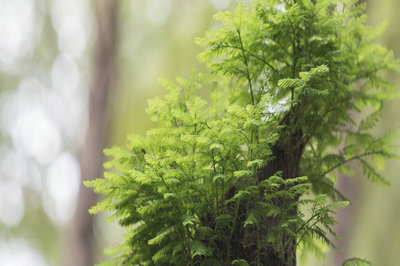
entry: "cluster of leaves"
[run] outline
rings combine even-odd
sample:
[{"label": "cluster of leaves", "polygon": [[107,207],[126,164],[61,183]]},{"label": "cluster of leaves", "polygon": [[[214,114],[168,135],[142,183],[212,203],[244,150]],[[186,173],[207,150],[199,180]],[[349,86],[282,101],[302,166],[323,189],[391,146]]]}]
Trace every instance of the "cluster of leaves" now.
[{"label": "cluster of leaves", "polygon": [[[337,172],[349,174],[348,162],[358,161],[367,176],[373,181],[383,184],[388,183],[375,169],[374,161],[380,167],[382,159],[397,157],[392,144],[397,133],[390,133],[377,139],[369,131],[376,125],[384,99],[393,96],[393,86],[378,76],[382,70],[397,71],[398,65],[388,50],[371,42],[382,31],[365,26],[364,5],[356,5],[357,1],[317,0],[279,1],[256,1],[252,10],[240,4],[234,13],[224,12],[217,15],[216,19],[221,22],[221,28],[210,32],[196,41],[206,49],[200,56],[210,67],[210,74],[194,74],[187,80],[179,78],[176,83],[164,81],[168,95],[150,101],[149,113],[158,126],[148,132],[145,137],[132,135],[126,148],[114,147],[104,152],[114,158],[106,164],[105,178],[92,181],[85,184],[106,197],[89,212],[112,211],[112,218],[128,229],[126,240],[117,251],[119,255],[110,263],[115,264],[146,265],[258,265],[263,248],[267,246],[273,249],[277,257],[287,256],[287,247],[292,241],[305,252],[316,248],[315,239],[334,247],[331,238],[337,236],[331,228],[336,222],[332,215],[339,208],[349,204],[334,186]],[[270,176],[259,176],[277,157],[276,149],[290,154],[297,146],[302,146],[299,176],[285,176],[281,169]],[[235,248],[232,243],[238,233],[244,236],[239,245],[251,245],[256,254],[254,261],[248,261],[239,254],[232,254]],[[196,89],[211,85],[213,90],[210,104],[196,95]],[[357,124],[350,114],[367,109],[371,114]],[[263,224],[267,220],[276,221],[266,232]],[[293,143],[292,137],[299,132],[301,136]],[[364,262],[359,259],[351,259],[348,263]]]}]

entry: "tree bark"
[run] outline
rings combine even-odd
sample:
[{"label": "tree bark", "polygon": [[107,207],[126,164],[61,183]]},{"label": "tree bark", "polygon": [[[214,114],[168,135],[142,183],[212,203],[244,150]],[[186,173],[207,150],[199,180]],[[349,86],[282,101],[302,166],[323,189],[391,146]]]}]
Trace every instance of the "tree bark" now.
[{"label": "tree bark", "polygon": [[[89,180],[100,177],[103,171],[102,165],[103,161],[103,150],[105,146],[108,134],[107,125],[107,105],[115,76],[115,60],[117,36],[117,23],[116,19],[117,13],[117,0],[99,0],[95,2],[98,31],[97,40],[95,44],[92,78],[89,97],[89,120],[88,129],[84,145],[80,154],[80,163],[82,180]],[[69,266],[88,266],[94,264],[93,253],[93,218],[88,212],[89,208],[96,204],[96,197],[92,189],[85,188],[81,182],[76,212],[75,212],[72,223],[68,231],[65,264]]]},{"label": "tree bark", "polygon": [[[258,231],[244,233],[243,224],[246,219],[245,215],[239,215],[239,221],[234,230],[233,237],[230,244],[232,248],[229,260],[233,260],[239,258],[243,258],[252,265],[279,266],[296,266],[296,239],[289,235],[282,234],[280,241],[285,250],[278,252],[271,246],[265,245],[261,250],[257,251],[255,247],[257,246],[257,239],[265,239],[268,232],[280,222],[279,217],[269,217],[265,216]],[[257,177],[259,181],[265,180],[281,171],[283,179],[289,179],[299,177],[300,166],[300,162],[305,146],[302,129],[295,126],[298,118],[295,110],[290,110],[282,120],[280,124],[286,126],[285,131],[288,134],[281,134],[281,138],[272,149],[272,155],[274,159],[261,169]],[[299,199],[293,199],[292,202],[284,202],[278,199],[275,203],[276,207],[287,205]],[[297,208],[288,210],[290,215],[297,215]],[[239,206],[239,213],[245,213],[246,206]],[[296,227],[291,229],[296,232]],[[288,242],[288,246],[283,244]],[[229,198],[234,195],[228,195]]]}]

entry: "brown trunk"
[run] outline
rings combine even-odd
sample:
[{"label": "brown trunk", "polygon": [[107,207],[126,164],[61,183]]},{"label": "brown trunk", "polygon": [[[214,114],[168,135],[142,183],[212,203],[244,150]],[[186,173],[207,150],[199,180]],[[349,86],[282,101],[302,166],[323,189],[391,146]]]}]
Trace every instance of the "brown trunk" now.
[{"label": "brown trunk", "polygon": [[[358,190],[361,186],[359,178],[351,178],[341,175],[338,178],[337,188],[351,203],[351,205],[345,208],[338,211],[335,217],[338,222],[333,228],[337,235],[343,239],[334,241],[335,245],[342,250],[332,249],[330,253],[332,262],[332,265],[341,265],[347,258],[351,257],[346,252],[350,245],[349,237],[351,237],[351,233],[353,229],[356,225],[353,220],[356,218],[356,211],[359,207],[359,192]],[[353,168],[356,164],[349,164]]]},{"label": "brown trunk", "polygon": [[[96,13],[98,29],[98,34],[95,49],[93,66],[92,81],[90,88],[89,103],[89,123],[85,143],[80,155],[80,164],[83,180],[90,180],[102,176],[103,149],[104,149],[107,137],[106,119],[107,115],[107,105],[115,74],[115,68],[116,28],[117,0],[98,0],[96,3]],[[88,189],[81,184],[77,206],[72,222],[71,226],[68,231],[65,264],[69,266],[88,266],[94,264],[93,255],[93,218],[88,212],[89,208],[96,203],[96,198],[92,189]]]},{"label": "brown trunk", "polygon": [[[345,208],[338,211],[335,217],[338,223],[333,227],[333,229],[341,239],[339,240],[334,240],[335,245],[341,250],[331,248],[330,254],[332,265],[341,265],[345,261],[348,256],[346,252],[349,246],[349,235],[352,230],[351,225],[353,225],[352,221],[355,217],[355,210],[358,209],[357,205],[359,196],[359,192],[357,188],[361,187],[359,178],[350,179],[342,174],[338,174],[338,181],[336,185],[336,189],[340,191],[351,203],[351,205]],[[369,2],[366,0],[359,0],[356,5],[358,5]],[[353,121],[357,114],[351,111],[350,116]],[[349,129],[353,127],[352,123],[348,123],[344,128]],[[344,143],[339,147],[339,151],[344,149]],[[351,169],[355,167],[354,164],[350,164]],[[346,135],[342,138],[345,139]]]},{"label": "brown trunk", "polygon": [[[272,247],[265,244],[258,252],[256,249],[257,243],[257,239],[264,239],[269,231],[280,222],[280,217],[269,217],[265,216],[261,226],[258,231],[244,232],[243,225],[246,218],[245,215],[239,215],[239,221],[234,231],[233,237],[231,241],[231,248],[229,261],[238,258],[243,258],[252,265],[279,266],[296,266],[296,239],[288,235],[282,235],[280,241],[283,247],[283,251],[278,252]],[[268,165],[261,169],[258,175],[259,182],[274,175],[278,172],[282,172],[282,179],[288,179],[298,177],[301,157],[304,149],[303,136],[301,129],[297,129],[295,132],[289,133],[291,128],[295,128],[294,124],[296,119],[290,119],[291,112],[289,112],[280,124],[286,125],[285,133],[281,134],[282,137],[272,149],[274,159],[268,163]],[[275,206],[286,206],[292,202],[285,202],[279,200],[275,202]],[[288,210],[290,215],[297,215],[297,208]],[[245,213],[245,206],[239,207],[239,213]],[[296,232],[296,227],[291,229]],[[293,202],[298,201],[294,198]]]}]

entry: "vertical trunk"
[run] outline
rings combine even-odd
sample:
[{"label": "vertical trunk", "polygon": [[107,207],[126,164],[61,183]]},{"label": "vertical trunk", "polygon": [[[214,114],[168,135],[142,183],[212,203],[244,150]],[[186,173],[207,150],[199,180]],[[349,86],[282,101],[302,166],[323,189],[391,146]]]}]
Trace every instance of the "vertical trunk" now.
[{"label": "vertical trunk", "polygon": [[[243,258],[252,265],[281,266],[296,266],[296,240],[289,235],[282,234],[280,241],[282,244],[284,251],[278,252],[271,246],[265,245],[261,250],[257,251],[255,247],[257,244],[257,239],[265,239],[268,232],[281,221],[278,217],[264,217],[262,224],[258,231],[249,232],[245,233],[243,229],[243,225],[246,218],[245,215],[239,215],[240,217],[234,232],[235,237],[231,241],[232,250],[230,259]],[[299,176],[300,161],[304,148],[302,129],[298,129],[290,134],[282,134],[282,137],[272,149],[274,159],[268,163],[268,165],[261,169],[257,178],[261,181],[266,179],[274,175],[278,172],[282,172],[282,178],[287,179],[294,178]],[[292,128],[295,123],[296,118],[290,119],[292,112],[289,112],[285,118],[281,122],[282,125],[287,125],[286,132],[290,132],[290,128]],[[278,200],[274,203],[278,206],[286,206],[292,202],[285,202]],[[290,215],[296,215],[298,208],[294,208],[288,211]],[[244,206],[239,207],[239,213],[245,210]],[[296,232],[296,227],[291,229]],[[293,199],[294,202],[299,199]],[[286,245],[283,243],[289,243]]]},{"label": "vertical trunk", "polygon": [[[357,205],[359,194],[356,188],[362,187],[359,185],[360,181],[359,179],[350,179],[342,174],[338,175],[338,181],[336,187],[351,203],[351,205],[345,208],[338,211],[335,217],[338,222],[333,228],[339,237],[342,237],[342,239],[334,241],[335,245],[342,250],[332,250],[331,254],[331,258],[333,265],[341,265],[345,261],[347,257],[346,250],[348,250],[349,244],[349,235],[352,231],[351,227],[352,223],[351,222],[355,217],[355,209],[358,209]],[[359,0],[356,5],[367,3],[367,0]],[[353,121],[356,116],[356,113],[352,112],[350,115]],[[350,128],[353,126],[350,122],[345,127]],[[339,149],[339,151],[343,149],[344,143]],[[354,168],[354,164],[350,164],[350,168]]]},{"label": "vertical trunk", "polygon": [[[99,0],[95,2],[98,30],[98,34],[95,46],[93,66],[92,81],[90,88],[89,103],[89,123],[85,143],[80,155],[80,164],[83,180],[88,180],[102,176],[103,151],[107,137],[106,121],[107,115],[107,105],[110,92],[113,85],[115,70],[116,27],[117,0]],[[71,266],[86,266],[94,264],[93,257],[93,217],[88,213],[88,209],[96,203],[96,199],[95,195],[91,189],[85,188],[81,183],[77,208],[68,232],[65,264]]]},{"label": "vertical trunk", "polygon": [[[338,222],[339,223],[334,226],[334,230],[340,238],[341,237],[343,238],[334,242],[336,246],[343,250],[333,250],[330,252],[332,261],[332,265],[341,265],[349,256],[346,252],[350,245],[349,237],[351,237],[352,228],[356,225],[353,221],[357,213],[354,211],[360,208],[356,205],[360,205],[359,199],[359,193],[357,188],[361,187],[359,178],[352,178],[354,179],[341,175],[338,178],[337,188],[351,203],[352,205],[338,211],[336,217],[335,217]],[[350,167],[354,167],[354,164],[350,164]]]}]

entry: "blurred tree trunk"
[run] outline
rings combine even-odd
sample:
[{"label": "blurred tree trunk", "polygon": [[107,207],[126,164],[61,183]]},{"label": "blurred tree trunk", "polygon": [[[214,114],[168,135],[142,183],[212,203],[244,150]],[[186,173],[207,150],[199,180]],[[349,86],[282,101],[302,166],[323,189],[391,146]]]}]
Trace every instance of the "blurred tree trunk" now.
[{"label": "blurred tree trunk", "polygon": [[[103,150],[106,144],[108,134],[107,121],[107,107],[109,100],[111,91],[115,77],[115,61],[117,34],[117,0],[98,0],[94,2],[96,13],[98,32],[97,39],[95,43],[89,99],[89,114],[88,129],[84,145],[81,151],[80,158],[80,163],[82,180],[88,180],[100,177],[102,176]],[[65,264],[69,266],[88,266],[94,264],[93,253],[93,217],[88,213],[88,209],[96,203],[96,199],[95,195],[91,189],[86,188],[81,184],[77,206],[72,222],[71,226],[68,231]]]},{"label": "blurred tree trunk", "polygon": [[[337,234],[337,235],[343,239],[334,241],[337,246],[343,250],[337,250],[331,249],[332,265],[341,265],[347,259],[354,256],[347,253],[349,247],[352,228],[356,224],[352,221],[356,218],[359,203],[360,195],[359,187],[361,187],[359,178],[355,178],[347,177],[342,174],[338,176],[338,181],[336,187],[351,203],[351,205],[345,208],[338,211],[336,217],[338,224],[334,226],[334,230]],[[369,4],[367,0],[358,0],[357,5],[365,3]],[[354,120],[357,114],[351,112],[350,117]],[[355,164],[351,162],[350,167],[355,170]],[[345,127],[351,128],[353,124],[349,123]],[[343,142],[343,146],[338,149],[343,149],[344,143]]]}]

